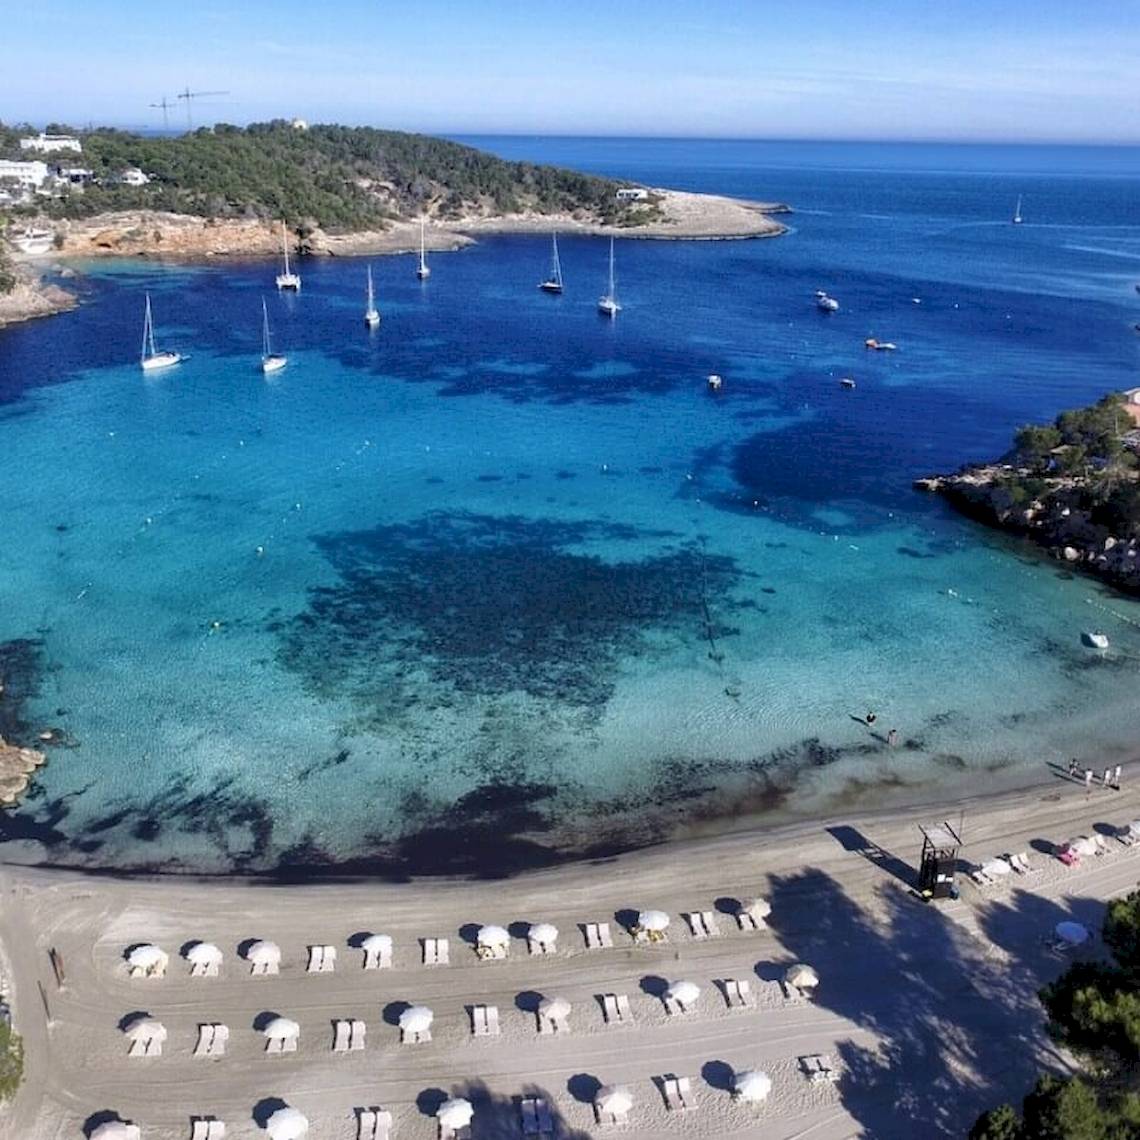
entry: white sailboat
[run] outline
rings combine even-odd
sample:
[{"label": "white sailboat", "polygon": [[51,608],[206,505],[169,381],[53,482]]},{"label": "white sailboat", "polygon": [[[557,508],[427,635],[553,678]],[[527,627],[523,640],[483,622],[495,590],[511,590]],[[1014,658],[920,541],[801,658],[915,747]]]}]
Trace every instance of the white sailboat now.
[{"label": "white sailboat", "polygon": [[287,363],[287,357],[281,353],[272,353],[268,316],[266,303],[263,297],[263,350],[261,364],[263,373],[268,374],[281,370]]},{"label": "white sailboat", "polygon": [[598,300],[598,310],[601,314],[613,319],[622,308],[616,299],[615,290],[614,265],[614,240],[611,236],[609,259],[609,275],[607,292]]},{"label": "white sailboat", "polygon": [[153,321],[150,298],[148,293],[146,297],[144,327],[140,359],[141,368],[145,371],[150,371],[170,367],[181,363],[183,358],[181,354],[173,351],[159,351],[155,348]]},{"label": "white sailboat", "polygon": [[426,262],[425,243],[425,224],[423,219],[421,219],[421,236],[419,260],[418,267],[416,273],[417,277],[421,280],[427,279],[430,275],[431,271]]},{"label": "white sailboat", "polygon": [[1018,195],[1017,201],[1013,217],[1012,218],[1012,224],[1021,224],[1023,220],[1021,212],[1022,196]]},{"label": "white sailboat", "polygon": [[553,294],[561,294],[563,290],[563,280],[557,244],[556,234],[552,233],[552,261],[549,275],[538,287],[543,291]]},{"label": "white sailboat", "polygon": [[379,325],[381,318],[380,314],[375,305],[374,298],[374,290],[371,268],[370,264],[367,268],[367,304],[364,316],[364,322],[368,328],[374,328]]},{"label": "white sailboat", "polygon": [[290,290],[299,292],[301,288],[301,278],[299,274],[291,271],[289,259],[287,234],[285,224],[283,220],[281,224],[284,260],[284,271],[276,276],[276,285],[279,290]]}]

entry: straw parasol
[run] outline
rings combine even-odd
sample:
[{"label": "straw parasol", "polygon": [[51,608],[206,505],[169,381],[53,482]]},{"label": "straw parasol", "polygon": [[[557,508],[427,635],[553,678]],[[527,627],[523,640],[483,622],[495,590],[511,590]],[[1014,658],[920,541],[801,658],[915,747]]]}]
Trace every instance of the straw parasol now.
[{"label": "straw parasol", "polygon": [[464,1098],[453,1098],[444,1102],[437,1111],[436,1116],[441,1125],[454,1129],[463,1128],[470,1124],[474,1111],[472,1103]]},{"label": "straw parasol", "polygon": [[1063,921],[1056,924],[1055,931],[1057,937],[1067,944],[1074,946],[1080,945],[1088,941],[1091,935],[1087,927],[1080,923],[1072,921]]},{"label": "straw parasol", "polygon": [[141,1040],[146,1041],[150,1040],[165,1041],[167,1037],[167,1031],[164,1025],[155,1019],[145,1016],[140,1016],[131,1021],[124,1029],[124,1034],[133,1041]]},{"label": "straw parasol", "polygon": [[679,980],[670,984],[666,991],[666,998],[683,1006],[693,1005],[700,996],[700,987],[691,981]]},{"label": "straw parasol", "polygon": [[740,907],[741,912],[747,914],[756,919],[763,919],[768,917],[771,913],[771,905],[766,899],[760,898],[751,898],[743,900]]},{"label": "straw parasol", "polygon": [[999,857],[995,857],[988,860],[981,865],[982,872],[987,875],[997,877],[1008,875],[1012,873],[1012,868],[1008,861]]},{"label": "straw parasol", "polygon": [[666,913],[659,910],[649,910],[638,913],[637,925],[642,929],[656,933],[664,932],[670,924],[670,918]]},{"label": "straw parasol", "polygon": [[1085,836],[1082,836],[1069,840],[1065,846],[1083,856],[1095,855],[1097,851],[1097,846],[1094,840]]},{"label": "straw parasol", "polygon": [[542,998],[538,1007],[540,1014],[553,1019],[563,1018],[569,1015],[572,1008],[571,1003],[564,998],[556,996]]},{"label": "straw parasol", "polygon": [[481,947],[498,947],[509,946],[510,936],[506,929],[497,925],[486,925],[479,928],[477,935],[477,945]]},{"label": "straw parasol", "polygon": [[367,952],[378,954],[392,949],[393,941],[390,936],[383,934],[372,934],[362,940],[360,944],[361,948]]},{"label": "straw parasol", "polygon": [[265,1026],[263,1033],[267,1038],[276,1039],[293,1039],[299,1037],[300,1027],[298,1023],[289,1018],[278,1016],[269,1021]]},{"label": "straw parasol", "polygon": [[223,951],[213,943],[205,942],[198,942],[189,948],[186,953],[186,960],[195,965],[207,966],[215,964],[220,964],[223,958]]},{"label": "straw parasol", "polygon": [[135,1140],[137,1133],[133,1125],[120,1120],[109,1120],[99,1125],[92,1130],[89,1135],[89,1140]]},{"label": "straw parasol", "polygon": [[276,964],[280,962],[281,954],[279,946],[271,941],[260,940],[253,943],[249,948],[246,955],[248,962],[256,964]]},{"label": "straw parasol", "polygon": [[806,988],[813,988],[819,985],[819,977],[813,968],[805,964],[796,964],[786,969],[785,980],[788,984],[801,989]]},{"label": "straw parasol", "polygon": [[766,1073],[760,1071],[750,1070],[737,1073],[734,1078],[734,1094],[740,1101],[755,1102],[764,1101],[769,1096],[772,1086],[772,1081]]},{"label": "straw parasol", "polygon": [[302,1140],[308,1133],[309,1123],[306,1117],[298,1110],[290,1106],[285,1106],[276,1110],[268,1119],[265,1126],[271,1140]]},{"label": "straw parasol", "polygon": [[144,944],[135,947],[128,953],[127,962],[132,968],[153,969],[160,966],[165,966],[168,961],[168,955],[159,947],[153,944]]},{"label": "straw parasol", "polygon": [[529,929],[529,937],[535,941],[544,944],[550,944],[557,940],[559,932],[557,928],[552,924],[547,922],[543,922],[532,925]]},{"label": "straw parasol", "polygon": [[594,1098],[594,1104],[603,1113],[620,1116],[628,1112],[632,1106],[633,1102],[632,1094],[627,1087],[619,1085],[608,1085],[599,1089]]},{"label": "straw parasol", "polygon": [[411,1033],[419,1033],[426,1032],[430,1027],[434,1019],[433,1011],[425,1006],[410,1006],[401,1013],[398,1020],[398,1025],[401,1031]]}]

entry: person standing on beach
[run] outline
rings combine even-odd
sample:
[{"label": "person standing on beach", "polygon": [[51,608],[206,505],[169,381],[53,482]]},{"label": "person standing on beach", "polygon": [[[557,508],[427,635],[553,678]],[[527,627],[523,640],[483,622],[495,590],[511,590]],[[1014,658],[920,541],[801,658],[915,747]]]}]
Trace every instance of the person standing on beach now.
[{"label": "person standing on beach", "polygon": [[1114,770],[1113,783],[1114,788],[1119,791],[1121,786],[1121,766],[1117,765]]},{"label": "person standing on beach", "polygon": [[1106,768],[1103,773],[1102,780],[1102,786],[1106,788],[1110,787],[1112,768]]},{"label": "person standing on beach", "polygon": [[889,747],[895,747],[898,742],[898,733],[897,729],[893,728],[888,731],[887,742]]},{"label": "person standing on beach", "polygon": [[1079,766],[1077,758],[1071,758],[1069,762],[1068,772],[1070,777],[1075,779],[1078,775]]},{"label": "person standing on beach", "polygon": [[1090,791],[1093,776],[1093,772],[1091,768],[1086,768],[1084,774],[1084,782],[1086,791]]}]

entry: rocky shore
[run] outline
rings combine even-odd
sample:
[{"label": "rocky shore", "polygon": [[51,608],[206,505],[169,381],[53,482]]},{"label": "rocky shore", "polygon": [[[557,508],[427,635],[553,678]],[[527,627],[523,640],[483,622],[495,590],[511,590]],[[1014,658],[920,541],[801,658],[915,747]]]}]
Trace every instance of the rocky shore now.
[{"label": "rocky shore", "polygon": [[34,749],[23,748],[8,744],[0,736],[0,806],[11,806],[26,790],[32,773],[46,761],[45,753]]},{"label": "rocky shore", "polygon": [[43,281],[40,275],[29,266],[18,266],[16,270],[17,278],[15,286],[8,293],[0,293],[0,327],[39,317],[49,316],[73,308],[79,303],[74,295],[56,285]]},{"label": "rocky shore", "polygon": [[1033,476],[1029,470],[1009,464],[996,463],[968,467],[953,475],[932,476],[915,480],[915,489],[941,495],[960,512],[987,525],[1030,539],[1050,556],[1077,570],[1087,572],[1126,592],[1140,595],[1140,546],[1135,539],[1118,537],[1103,525],[1095,522],[1083,504],[1084,479],[1074,476],[1041,478],[1036,496],[1028,500],[1018,494],[1019,482]]}]

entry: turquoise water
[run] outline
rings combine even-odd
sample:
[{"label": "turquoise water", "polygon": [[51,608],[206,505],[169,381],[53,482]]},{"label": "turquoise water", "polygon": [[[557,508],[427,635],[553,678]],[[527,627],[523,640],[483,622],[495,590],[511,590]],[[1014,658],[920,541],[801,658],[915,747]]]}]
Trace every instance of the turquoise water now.
[{"label": "turquoise water", "polygon": [[[362,327],[364,261],[306,261],[301,296],[276,297],[267,263],[177,268],[122,262],[86,266],[79,311],[0,333],[0,516],[6,541],[0,556],[0,732],[27,739],[48,725],[67,733],[24,806],[6,820],[7,837],[38,840],[8,853],[95,865],[271,869],[351,862],[394,868],[491,870],[659,838],[678,824],[750,811],[814,811],[1036,778],[1070,755],[1127,759],[1139,731],[1140,607],[961,520],[909,489],[913,477],[1001,452],[1016,425],[1136,382],[1140,267],[1140,161],[1134,151],[940,152],[763,149],[765,144],[484,140],[489,147],[674,185],[792,202],[792,234],[766,242],[618,243],[619,320],[597,318],[607,246],[583,237],[560,241],[568,291],[555,299],[534,289],[548,261],[545,239],[500,238],[436,259],[424,285],[404,257],[373,262],[384,324],[372,335]],[[193,352],[181,368],[144,379],[135,363],[144,291],[151,291],[162,343]],[[268,380],[257,370],[262,295],[289,368]],[[1104,656],[1081,648],[1080,632],[1097,625],[1113,638]],[[816,287],[838,296],[842,311],[826,318],[812,304]],[[867,354],[868,334],[899,343],[896,354]],[[726,377],[719,399],[704,391],[710,371]],[[1027,223],[1006,222],[1019,192]],[[874,732],[852,718],[876,710]]]}]

